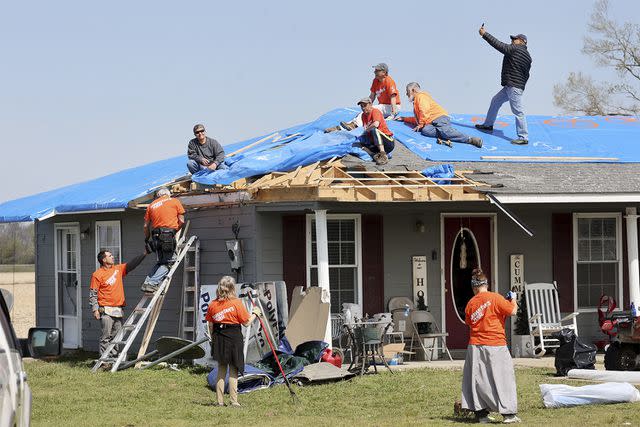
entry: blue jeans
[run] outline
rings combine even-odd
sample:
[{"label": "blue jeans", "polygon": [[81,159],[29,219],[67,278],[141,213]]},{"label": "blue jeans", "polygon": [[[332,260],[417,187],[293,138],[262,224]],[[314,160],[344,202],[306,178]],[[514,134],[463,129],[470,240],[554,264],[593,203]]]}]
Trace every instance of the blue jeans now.
[{"label": "blue jeans", "polygon": [[509,101],[512,113],[515,114],[517,135],[520,139],[528,140],[528,132],[526,118],[523,110],[522,101],[523,90],[515,87],[504,86],[492,99],[485,120],[484,125],[493,126],[500,108],[505,102]]},{"label": "blue jeans", "polygon": [[[187,167],[190,173],[194,174],[201,170],[207,170],[209,169],[205,166],[192,159],[189,159],[187,163]],[[221,170],[228,169],[228,167],[224,162],[219,165],[218,165],[216,170]]]},{"label": "blue jeans", "polygon": [[443,140],[449,140],[453,142],[465,143],[469,143],[469,136],[454,128],[450,123],[450,117],[443,115],[432,121],[431,124],[425,125],[420,131],[422,135],[433,138],[437,138]]},{"label": "blue jeans", "polygon": [[387,135],[375,128],[373,128],[368,131],[364,132],[359,139],[359,141],[363,147],[365,147],[374,153],[378,153],[380,150],[379,146],[383,144],[384,149],[387,154],[391,153],[395,147],[394,138]]}]

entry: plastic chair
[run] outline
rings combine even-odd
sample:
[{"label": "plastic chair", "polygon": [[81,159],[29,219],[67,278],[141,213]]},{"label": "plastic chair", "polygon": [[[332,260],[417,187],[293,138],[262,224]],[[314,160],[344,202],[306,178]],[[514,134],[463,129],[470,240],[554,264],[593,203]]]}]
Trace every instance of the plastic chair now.
[{"label": "plastic chair", "polygon": [[[419,346],[425,354],[425,358],[430,359],[427,352],[427,348],[431,348],[431,352],[438,351],[437,341],[440,340],[442,345],[441,347],[447,354],[451,362],[453,359],[446,344],[446,338],[449,334],[445,332],[441,332],[431,312],[427,311],[413,311],[411,314],[411,323],[413,328],[413,332],[411,338],[409,350],[412,352],[418,347],[414,345],[414,340],[418,340]],[[417,323],[430,323],[433,332],[420,334],[416,326]],[[433,345],[426,347],[424,344],[424,338],[429,338],[433,339]]]}]

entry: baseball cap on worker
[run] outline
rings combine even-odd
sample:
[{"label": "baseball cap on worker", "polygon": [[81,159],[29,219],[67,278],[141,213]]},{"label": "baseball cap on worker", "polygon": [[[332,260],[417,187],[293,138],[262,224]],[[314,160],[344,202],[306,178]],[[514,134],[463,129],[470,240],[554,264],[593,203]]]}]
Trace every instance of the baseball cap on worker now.
[{"label": "baseball cap on worker", "polygon": [[374,66],[373,65],[374,71],[383,71],[386,73],[388,73],[388,67],[386,63],[380,63]]},{"label": "baseball cap on worker", "polygon": [[526,35],[522,34],[519,34],[515,35],[510,35],[510,37],[512,40],[519,39],[526,43],[527,43],[527,39]]},{"label": "baseball cap on worker", "polygon": [[204,125],[200,124],[196,124],[193,128],[193,132],[195,135],[197,131],[204,131],[205,129]]},{"label": "baseball cap on worker", "polygon": [[362,106],[362,105],[371,104],[372,102],[370,98],[368,97],[367,97],[360,99],[357,103],[357,105]]}]

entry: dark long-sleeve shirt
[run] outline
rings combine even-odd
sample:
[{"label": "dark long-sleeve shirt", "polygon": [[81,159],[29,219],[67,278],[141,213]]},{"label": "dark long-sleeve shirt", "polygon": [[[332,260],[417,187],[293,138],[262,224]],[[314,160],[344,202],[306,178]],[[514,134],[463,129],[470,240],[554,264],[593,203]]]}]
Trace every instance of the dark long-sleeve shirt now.
[{"label": "dark long-sleeve shirt", "polygon": [[201,165],[204,159],[214,162],[219,166],[224,160],[225,154],[224,150],[219,142],[212,138],[206,137],[206,140],[204,144],[200,144],[197,138],[190,140],[188,144],[188,158],[194,160]]},{"label": "dark long-sleeve shirt", "polygon": [[487,32],[482,37],[493,47],[504,55],[501,74],[501,85],[506,86],[515,87],[524,90],[529,77],[532,60],[526,45],[522,44],[519,45],[503,43]]}]

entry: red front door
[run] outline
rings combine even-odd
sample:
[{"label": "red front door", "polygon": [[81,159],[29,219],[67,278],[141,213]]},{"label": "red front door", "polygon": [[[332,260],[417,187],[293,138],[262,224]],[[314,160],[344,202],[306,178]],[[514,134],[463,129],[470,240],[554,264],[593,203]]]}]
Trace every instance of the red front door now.
[{"label": "red front door", "polygon": [[445,308],[446,318],[445,331],[449,333],[447,340],[448,347],[454,349],[463,349],[467,347],[469,336],[468,328],[464,322],[466,303],[474,296],[470,282],[472,270],[480,266],[491,284],[492,282],[492,252],[491,217],[445,217],[444,224],[444,251],[443,255],[445,266]]}]

